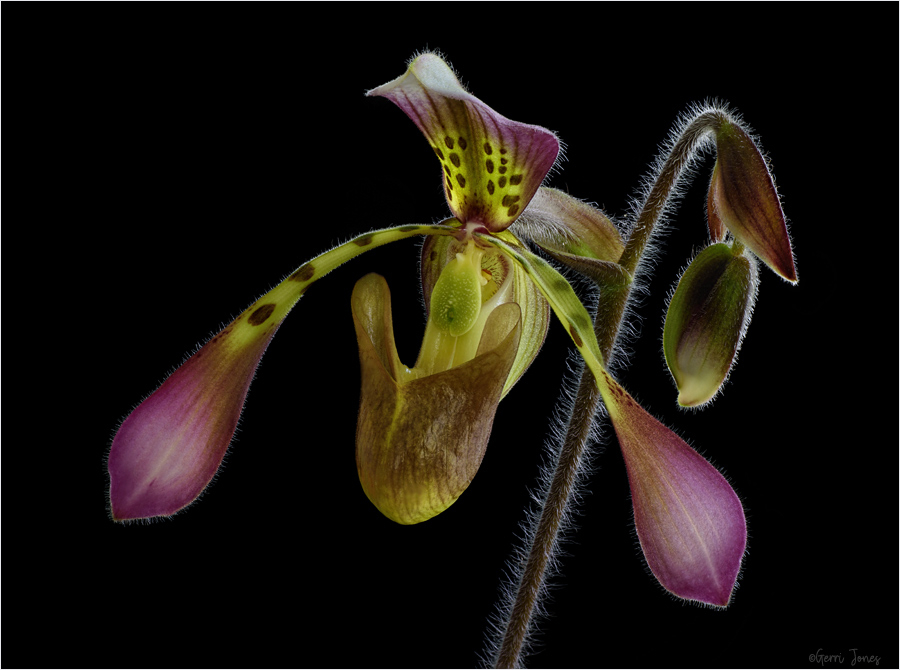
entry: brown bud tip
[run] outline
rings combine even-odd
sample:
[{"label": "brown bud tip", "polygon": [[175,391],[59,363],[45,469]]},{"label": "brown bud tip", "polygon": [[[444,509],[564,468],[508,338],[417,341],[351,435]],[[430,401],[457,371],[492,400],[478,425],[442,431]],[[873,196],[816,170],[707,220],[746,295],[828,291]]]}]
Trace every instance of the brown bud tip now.
[{"label": "brown bud tip", "polygon": [[751,137],[737,124],[725,122],[718,128],[716,135],[717,160],[712,176],[708,199],[708,210],[710,233],[714,241],[723,240],[725,227],[744,245],[774,271],[788,281],[796,284],[797,276],[790,238],[779,199],[765,160]]}]

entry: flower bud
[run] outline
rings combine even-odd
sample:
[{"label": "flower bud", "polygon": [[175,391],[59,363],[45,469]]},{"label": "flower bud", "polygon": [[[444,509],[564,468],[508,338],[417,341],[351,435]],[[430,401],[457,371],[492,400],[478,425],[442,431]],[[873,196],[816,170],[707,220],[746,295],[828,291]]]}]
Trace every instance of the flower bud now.
[{"label": "flower bud", "polygon": [[726,228],[744,245],[774,271],[788,281],[795,283],[797,278],[790,237],[776,190],[764,158],[750,136],[738,125],[729,122],[721,124],[716,133],[717,159],[710,184],[708,199],[708,215],[711,238],[716,242],[723,240]]},{"label": "flower bud", "polygon": [[704,249],[691,263],[681,278],[669,304],[664,329],[663,343],[666,362],[679,390],[678,404],[687,407],[700,406],[711,400],[718,392],[729,373],[749,322],[756,293],[757,275],[755,263],[736,248],[719,242]]}]

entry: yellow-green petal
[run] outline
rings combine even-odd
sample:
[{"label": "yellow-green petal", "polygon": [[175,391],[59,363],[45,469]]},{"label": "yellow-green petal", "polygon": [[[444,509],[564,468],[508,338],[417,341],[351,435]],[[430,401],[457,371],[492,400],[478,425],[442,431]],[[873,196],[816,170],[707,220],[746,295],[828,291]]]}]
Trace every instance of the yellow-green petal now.
[{"label": "yellow-green petal", "polygon": [[507,232],[500,234],[506,238],[501,240],[499,235],[475,235],[480,239],[496,247],[518,265],[542,293],[559,320],[564,326],[584,359],[586,364],[598,381],[606,374],[602,355],[593,328],[593,324],[589,314],[567,280],[554,268],[548,263],[522,246],[514,246],[519,241]]}]

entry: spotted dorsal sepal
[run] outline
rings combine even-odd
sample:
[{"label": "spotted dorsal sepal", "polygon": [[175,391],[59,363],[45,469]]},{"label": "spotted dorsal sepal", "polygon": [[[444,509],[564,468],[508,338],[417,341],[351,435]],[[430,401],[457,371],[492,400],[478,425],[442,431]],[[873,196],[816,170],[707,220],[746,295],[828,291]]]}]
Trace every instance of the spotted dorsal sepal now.
[{"label": "spotted dorsal sepal", "polygon": [[554,163],[559,153],[559,141],[552,132],[544,128],[507,119],[464,90],[450,67],[435,54],[427,53],[416,58],[405,74],[393,81],[372,90],[368,94],[387,98],[396,104],[412,119],[427,138],[442,165],[444,190],[449,205],[455,217],[464,223],[480,223],[493,232],[505,230],[524,211]]}]

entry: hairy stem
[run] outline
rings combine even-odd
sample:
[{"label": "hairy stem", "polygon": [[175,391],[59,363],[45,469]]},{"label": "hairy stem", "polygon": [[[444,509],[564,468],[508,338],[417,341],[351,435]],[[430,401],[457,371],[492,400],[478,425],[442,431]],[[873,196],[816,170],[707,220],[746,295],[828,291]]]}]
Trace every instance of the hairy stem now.
[{"label": "hairy stem", "polygon": [[[494,664],[498,668],[521,668],[523,649],[531,631],[533,617],[556,545],[560,528],[565,518],[572,492],[577,484],[590,439],[592,423],[600,407],[600,394],[591,371],[584,367],[574,402],[566,426],[566,432],[549,488],[547,489],[524,568],[517,586],[515,599],[509,611],[500,648]],[[650,188],[632,227],[619,264],[632,275],[639,271],[640,264],[655,227],[678,192],[678,183],[709,135],[730,117],[720,108],[708,108],[697,113],[683,125]],[[604,361],[609,366],[615,354],[617,341],[631,292],[631,286],[623,289],[607,290],[602,287],[598,298],[594,328]]]}]

